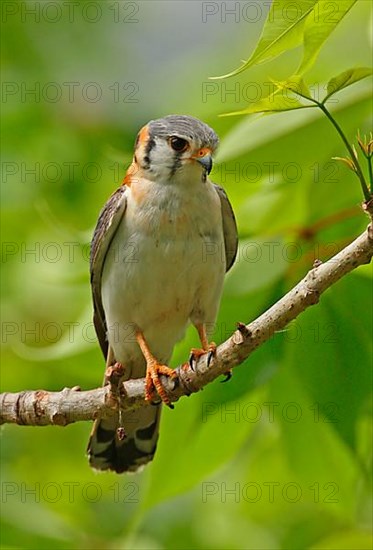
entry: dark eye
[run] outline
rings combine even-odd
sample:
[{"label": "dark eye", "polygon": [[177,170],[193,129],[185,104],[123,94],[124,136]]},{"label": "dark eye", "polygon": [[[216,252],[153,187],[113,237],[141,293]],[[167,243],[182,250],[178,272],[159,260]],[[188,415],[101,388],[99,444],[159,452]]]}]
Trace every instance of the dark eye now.
[{"label": "dark eye", "polygon": [[186,150],[189,144],[188,143],[185,139],[176,136],[172,136],[171,138],[170,136],[169,142],[173,150],[177,152],[182,152]]}]

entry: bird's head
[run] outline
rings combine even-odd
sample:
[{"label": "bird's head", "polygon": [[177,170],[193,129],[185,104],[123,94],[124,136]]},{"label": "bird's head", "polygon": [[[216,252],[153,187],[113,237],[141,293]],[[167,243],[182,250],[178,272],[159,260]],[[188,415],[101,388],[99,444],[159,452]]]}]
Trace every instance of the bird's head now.
[{"label": "bird's head", "polygon": [[183,115],[170,115],[163,118],[151,121],[141,129],[136,139],[134,161],[147,178],[151,180],[164,183],[182,181],[205,181],[212,168],[212,156],[218,146],[218,138],[215,132],[208,126],[194,117]]}]

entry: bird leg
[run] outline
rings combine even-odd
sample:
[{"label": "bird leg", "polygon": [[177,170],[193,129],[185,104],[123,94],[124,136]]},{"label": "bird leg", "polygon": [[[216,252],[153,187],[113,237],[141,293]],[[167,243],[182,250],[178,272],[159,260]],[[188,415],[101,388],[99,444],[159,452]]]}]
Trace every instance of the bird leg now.
[{"label": "bird leg", "polygon": [[165,365],[160,364],[153,355],[150,350],[142,332],[139,329],[136,333],[136,338],[142,352],[146,361],[147,368],[146,373],[145,400],[149,401],[153,401],[155,390],[163,402],[171,408],[174,408],[160,380],[159,375],[165,375],[175,379],[177,373],[172,369]]},{"label": "bird leg", "polygon": [[216,351],[217,345],[213,342],[209,343],[206,332],[206,326],[203,322],[202,324],[195,325],[199,335],[200,341],[202,345],[202,349],[200,348],[192,348],[189,359],[189,364],[192,370],[194,370],[193,364],[198,358],[207,353],[208,353],[207,362],[208,367]]},{"label": "bird leg", "polygon": [[[208,353],[207,362],[207,366],[209,366],[214,355],[215,355],[217,347],[213,341],[209,343],[206,332],[206,328],[205,324],[197,324],[196,328],[198,332],[202,346],[202,349],[198,348],[192,348],[191,353],[189,359],[189,363],[190,367],[194,372],[194,362],[200,357],[206,353]],[[232,370],[230,369],[224,373],[226,378],[222,382],[228,382],[232,376]]]}]

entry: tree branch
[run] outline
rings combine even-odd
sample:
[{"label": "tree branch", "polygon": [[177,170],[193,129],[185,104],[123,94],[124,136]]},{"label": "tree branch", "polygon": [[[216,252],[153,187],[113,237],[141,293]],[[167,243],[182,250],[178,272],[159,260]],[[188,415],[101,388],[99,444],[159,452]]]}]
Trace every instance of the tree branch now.
[{"label": "tree branch", "polygon": [[[369,263],[373,254],[373,228],[372,224],[358,238],[325,263],[317,263],[298,284],[262,315],[248,325],[239,323],[238,328],[231,337],[219,346],[215,356],[208,367],[206,354],[198,360],[193,371],[187,362],[176,369],[177,377],[173,379],[162,377],[162,382],[172,402],[176,401],[181,397],[195,392],[232,368],[242,363],[254,350],[265,342],[277,331],[282,329],[308,307],[317,303],[322,293],[341,278],[361,265]],[[49,392],[42,390],[0,394],[0,423],[14,423],[22,425],[57,425],[64,426],[75,421],[90,420],[116,414],[119,408],[124,411],[146,405],[144,397],[145,379],[131,380],[121,383],[114,377],[107,386],[88,391],[82,391],[77,387],[56,392]],[[372,204],[365,204],[364,209],[370,213]]]}]

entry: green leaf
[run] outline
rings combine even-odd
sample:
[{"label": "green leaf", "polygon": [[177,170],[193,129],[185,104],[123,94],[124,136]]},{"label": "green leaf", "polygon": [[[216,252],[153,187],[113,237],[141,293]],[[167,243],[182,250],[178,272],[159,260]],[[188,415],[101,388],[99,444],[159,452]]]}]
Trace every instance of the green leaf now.
[{"label": "green leaf", "polygon": [[248,114],[263,113],[281,112],[311,107],[315,105],[305,105],[295,98],[291,89],[287,90],[285,89],[280,92],[276,92],[240,111],[223,114],[219,116],[231,116]]},{"label": "green leaf", "polygon": [[[271,117],[264,117],[259,115],[241,118],[222,139],[216,157],[217,163],[226,163],[241,156],[251,154],[258,155],[258,149],[270,147],[275,141],[277,151],[280,147],[283,155],[287,154],[282,145],[285,141],[287,135],[291,136],[295,132],[302,128],[308,132],[310,127],[318,121],[324,124],[317,109],[300,109],[295,117],[289,117],[286,111],[277,113],[275,126]],[[370,117],[371,89],[364,89],[356,96],[351,89],[345,93],[349,96],[338,110],[338,116],[344,117],[350,112],[355,114],[345,122],[348,126],[347,130],[352,136],[355,131],[356,125],[353,116],[358,116],[363,119]],[[338,148],[334,145],[328,152],[329,156],[324,158],[324,163],[328,162]],[[309,138],[309,143],[318,139],[317,135],[312,134],[312,138]],[[322,125],[318,131],[322,131]],[[311,163],[311,159],[306,160]]]},{"label": "green leaf", "polygon": [[287,0],[276,0],[272,5],[267,17],[259,42],[255,50],[249,59],[239,68],[225,75],[211,78],[216,79],[229,77],[240,73],[254,65],[275,58],[285,51],[293,48],[302,43],[303,31],[307,16],[312,12],[317,0],[299,0],[296,2],[290,2]]},{"label": "green leaf", "polygon": [[[315,419],[315,411],[319,405],[308,394],[308,388],[302,383],[303,357],[293,354],[289,350],[288,361],[275,377],[271,386],[272,394],[269,398],[270,402],[278,403],[278,410],[282,412],[278,416],[281,439],[290,469],[304,491],[316,482],[324,490],[323,497],[320,502],[328,511],[337,517],[352,520],[356,503],[355,489],[356,477],[359,473],[359,464],[356,457],[333,429],[334,424],[329,422],[321,413]],[[329,503],[325,496],[331,494],[327,491],[335,492]]]},{"label": "green leaf", "polygon": [[[362,405],[370,395],[370,367],[372,352],[372,343],[371,339],[372,327],[371,311],[365,306],[372,301],[372,288],[371,281],[360,277],[358,271],[341,280],[333,287],[332,292],[325,293],[320,304],[314,309],[310,308],[297,319],[293,326],[293,331],[286,336],[286,347],[290,366],[296,369],[300,382],[314,402],[319,404],[320,414],[329,417],[327,421],[352,450],[356,445],[356,424],[361,413]],[[320,360],[323,361],[324,368],[320,369]]]},{"label": "green leaf", "polygon": [[284,135],[290,134],[303,126],[307,127],[314,119],[319,117],[318,113],[314,110],[300,110],[296,117],[289,117],[286,112],[280,113],[276,116],[276,125],[274,126],[273,121],[270,117],[254,116],[241,118],[224,137],[219,147],[216,157],[217,162],[222,163],[238,157],[251,151],[255,151],[258,147],[267,146],[275,140],[279,140],[283,139]]},{"label": "green leaf", "polygon": [[274,81],[275,84],[278,90],[282,90],[284,91],[288,90],[296,94],[298,94],[307,99],[311,99],[311,93],[308,87],[303,78],[298,75],[293,75],[292,77],[284,81]]},{"label": "green leaf", "polygon": [[328,81],[327,88],[327,94],[323,101],[323,103],[328,99],[334,94],[339,91],[373,74],[373,69],[369,67],[357,67],[346,70],[335,77]]},{"label": "green leaf", "polygon": [[312,107],[315,105],[308,105],[301,102],[295,96],[298,94],[306,99],[311,99],[311,93],[308,87],[302,78],[299,75],[295,75],[286,81],[273,81],[277,89],[267,97],[257,102],[252,104],[247,108],[241,111],[237,112],[228,113],[220,116],[226,116],[244,114],[266,113],[287,111],[302,108]]},{"label": "green leaf", "polygon": [[332,2],[325,0],[298,0],[298,2],[290,3],[286,0],[279,0],[272,4],[258,44],[250,58],[234,71],[218,77],[210,77],[214,79],[225,78],[239,74],[253,65],[268,61],[278,56],[285,51],[296,47],[303,43],[303,58],[296,74],[301,75],[307,72],[313,65],[325,41],[353,6],[357,0],[340,0]]},{"label": "green leaf", "polygon": [[309,70],[314,63],[323,44],[332,32],[356,2],[356,0],[342,0],[331,2],[324,0],[319,0],[305,22],[303,40],[304,49],[302,61],[296,73],[303,74]]}]

